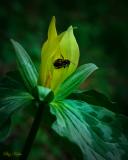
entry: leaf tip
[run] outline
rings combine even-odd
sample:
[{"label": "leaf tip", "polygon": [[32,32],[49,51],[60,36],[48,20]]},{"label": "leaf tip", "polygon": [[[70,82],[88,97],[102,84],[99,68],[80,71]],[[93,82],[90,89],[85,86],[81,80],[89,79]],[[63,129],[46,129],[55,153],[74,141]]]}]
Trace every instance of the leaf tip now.
[{"label": "leaf tip", "polygon": [[15,40],[11,38],[10,41],[13,45],[15,42]]}]

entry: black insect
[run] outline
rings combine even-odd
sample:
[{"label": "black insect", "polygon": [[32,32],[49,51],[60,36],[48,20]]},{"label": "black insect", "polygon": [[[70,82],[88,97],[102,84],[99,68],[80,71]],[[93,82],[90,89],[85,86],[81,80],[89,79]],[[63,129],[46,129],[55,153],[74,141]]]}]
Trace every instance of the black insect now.
[{"label": "black insect", "polygon": [[69,67],[70,63],[70,60],[66,59],[64,59],[64,58],[61,54],[62,58],[63,59],[56,59],[53,64],[56,69]]}]

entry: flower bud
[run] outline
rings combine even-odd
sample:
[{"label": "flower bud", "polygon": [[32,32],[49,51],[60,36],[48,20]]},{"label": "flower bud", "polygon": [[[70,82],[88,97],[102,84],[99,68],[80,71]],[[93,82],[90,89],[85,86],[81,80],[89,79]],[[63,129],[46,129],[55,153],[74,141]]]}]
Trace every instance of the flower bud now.
[{"label": "flower bud", "polygon": [[41,61],[39,79],[39,84],[45,87],[51,88],[54,92],[64,80],[75,71],[78,64],[79,58],[79,48],[73,33],[73,27],[71,26],[64,32],[58,35],[56,30],[55,21],[55,17],[53,17],[50,24],[48,31],[48,37],[47,41],[43,44],[41,55]]}]

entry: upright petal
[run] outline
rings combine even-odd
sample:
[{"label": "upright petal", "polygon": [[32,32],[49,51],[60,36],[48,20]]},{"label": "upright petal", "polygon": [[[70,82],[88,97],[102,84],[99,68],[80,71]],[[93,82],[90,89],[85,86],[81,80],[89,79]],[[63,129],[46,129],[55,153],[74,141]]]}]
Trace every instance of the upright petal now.
[{"label": "upright petal", "polygon": [[65,59],[71,60],[69,61],[71,62],[69,67],[68,70],[67,77],[75,70],[78,64],[79,58],[79,48],[74,35],[73,33],[73,29],[71,25],[64,34],[60,41],[60,49],[61,53]]},{"label": "upright petal", "polygon": [[56,24],[55,26],[56,20],[54,15],[49,26],[48,33],[48,41],[52,41],[57,37]]},{"label": "upright petal", "polygon": [[53,54],[56,49],[58,45],[57,41],[58,41],[57,37],[57,33],[55,23],[55,17],[53,17],[50,23],[48,31],[48,39],[44,44],[42,48],[41,55],[41,60],[40,71],[39,82],[40,84],[45,86],[49,86],[51,77],[51,74],[48,68],[49,68],[50,62],[50,58],[52,54]]}]

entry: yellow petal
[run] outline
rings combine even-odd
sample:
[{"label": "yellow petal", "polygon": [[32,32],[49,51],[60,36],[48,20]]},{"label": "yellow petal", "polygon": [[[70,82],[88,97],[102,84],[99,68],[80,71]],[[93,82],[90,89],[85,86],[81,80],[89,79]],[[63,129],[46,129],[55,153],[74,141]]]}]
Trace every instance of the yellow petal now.
[{"label": "yellow petal", "polygon": [[60,42],[60,49],[62,54],[65,60],[66,59],[70,60],[70,62],[71,62],[69,67],[68,70],[67,76],[69,76],[76,68],[78,64],[79,58],[79,48],[74,35],[73,33],[73,29],[72,26],[70,26],[63,36]]},{"label": "yellow petal", "polygon": [[40,74],[39,80],[41,84],[45,86],[49,80],[47,80],[47,77],[49,77],[48,64],[49,66],[49,59],[56,49],[58,45],[57,33],[55,23],[55,17],[53,17],[50,23],[48,31],[48,39],[44,44],[42,48],[41,57],[40,73],[39,76]]},{"label": "yellow petal", "polygon": [[63,65],[62,68],[56,69],[54,65],[53,65],[55,61],[55,60],[60,59],[62,59],[61,54],[59,46],[58,48],[54,54],[53,53],[53,57],[51,57],[51,65],[52,63],[51,68],[52,77],[51,82],[51,86],[50,86],[52,90],[55,90],[59,85],[59,84],[63,82],[65,78],[64,76],[67,72],[67,68],[63,68]]},{"label": "yellow petal", "polygon": [[68,28],[68,30],[62,33],[58,36],[59,44],[59,49],[57,53],[55,54],[56,58],[55,59],[61,58],[61,59],[65,58],[63,59],[68,59],[70,61],[70,65],[68,67],[56,69],[54,68],[52,73],[52,77],[51,88],[55,91],[59,85],[60,84],[73,72],[74,72],[78,64],[79,56],[79,48],[73,33],[73,29],[72,26]]},{"label": "yellow petal", "polygon": [[54,15],[50,23],[48,31],[48,39],[44,44],[42,50],[42,55],[43,57],[42,58],[49,56],[49,54],[52,54],[56,48],[58,39],[57,38],[57,34],[55,22],[56,22]]},{"label": "yellow petal", "polygon": [[56,24],[55,26],[56,21],[55,16],[53,16],[51,22],[49,26],[48,35],[48,41],[52,41],[57,37]]}]

